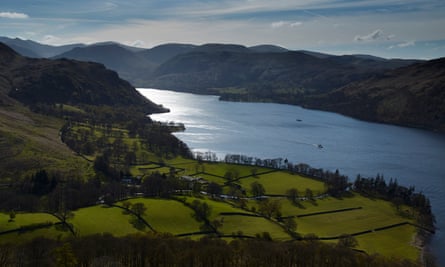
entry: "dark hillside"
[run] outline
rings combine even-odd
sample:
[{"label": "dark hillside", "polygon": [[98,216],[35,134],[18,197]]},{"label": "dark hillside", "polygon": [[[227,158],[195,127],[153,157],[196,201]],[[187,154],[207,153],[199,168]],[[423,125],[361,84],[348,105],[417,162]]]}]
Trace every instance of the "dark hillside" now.
[{"label": "dark hillside", "polygon": [[116,72],[106,69],[102,64],[65,60],[28,59],[21,56],[5,45],[0,44],[0,67],[2,75],[0,81],[2,86],[1,91],[27,105],[33,105],[37,103],[55,104],[53,103],[74,104],[104,105],[115,106],[131,106],[143,108],[146,113],[158,112],[163,111],[159,107],[146,99],[142,96],[127,82],[119,78]]},{"label": "dark hillside", "polygon": [[445,132],[445,58],[441,58],[401,68],[378,75],[367,80],[349,84],[328,94],[310,97],[306,101],[307,107],[327,110],[337,112],[362,119],[437,130]]},{"label": "dark hillside", "polygon": [[268,53],[244,53],[242,48],[222,50],[218,46],[214,51],[207,48],[200,50],[196,49],[189,53],[179,55],[158,67],[153,75],[152,86],[160,88],[167,88],[185,91],[191,90],[204,92],[209,89],[214,88],[235,87],[251,89],[249,93],[256,94],[255,89],[264,88],[273,94],[274,89],[300,89],[305,92],[315,91],[320,92],[331,90],[353,81],[369,77],[376,72],[348,63],[338,62],[334,60],[317,58],[300,52]]}]

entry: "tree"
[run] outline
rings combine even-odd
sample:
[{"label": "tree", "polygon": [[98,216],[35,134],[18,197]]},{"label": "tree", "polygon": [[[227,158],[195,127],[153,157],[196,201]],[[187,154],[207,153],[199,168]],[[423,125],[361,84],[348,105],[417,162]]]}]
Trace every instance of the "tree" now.
[{"label": "tree", "polygon": [[211,208],[206,202],[202,202],[198,200],[194,200],[191,204],[191,208],[195,211],[194,215],[193,215],[197,221],[208,221],[208,219],[210,216],[211,212]]},{"label": "tree", "polygon": [[11,211],[9,214],[9,219],[10,217],[9,222],[13,222],[15,220],[16,216],[16,215],[15,211]]},{"label": "tree", "polygon": [[313,193],[311,189],[307,188],[305,193],[305,197],[309,200],[314,200],[314,198]]},{"label": "tree", "polygon": [[292,189],[287,190],[286,195],[289,200],[294,204],[297,204],[299,201],[299,197],[298,190],[295,188],[290,188]]},{"label": "tree", "polygon": [[358,244],[357,240],[352,236],[348,234],[342,234],[339,239],[337,245],[341,247],[345,247],[352,248],[356,247]]},{"label": "tree", "polygon": [[261,184],[257,182],[253,182],[251,185],[251,192],[253,196],[257,198],[264,195],[265,193],[265,189],[262,184]]},{"label": "tree", "polygon": [[297,223],[296,223],[294,218],[289,218],[291,217],[284,219],[284,225],[288,231],[293,232],[295,232],[297,228]]},{"label": "tree", "polygon": [[218,184],[214,182],[212,182],[208,184],[207,189],[207,193],[211,195],[213,197],[218,196],[222,194],[222,187]]},{"label": "tree", "polygon": [[264,199],[266,200],[262,200],[259,204],[259,212],[268,218],[270,218],[273,216],[277,217],[277,218],[281,217],[281,205],[280,201],[276,199],[277,200]]},{"label": "tree", "polygon": [[137,202],[139,203],[134,203],[131,208],[131,211],[136,214],[137,217],[142,218],[140,217],[146,213],[144,212],[148,209],[145,206],[145,204],[141,202]]},{"label": "tree", "polygon": [[56,261],[56,265],[59,266],[68,267],[73,266],[77,266],[78,262],[76,257],[74,254],[71,246],[70,243],[64,243],[63,246],[56,248],[54,251]]}]

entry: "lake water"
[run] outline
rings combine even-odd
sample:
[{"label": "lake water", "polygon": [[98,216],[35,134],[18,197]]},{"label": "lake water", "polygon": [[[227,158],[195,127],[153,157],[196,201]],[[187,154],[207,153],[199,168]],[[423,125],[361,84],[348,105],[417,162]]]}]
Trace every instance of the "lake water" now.
[{"label": "lake water", "polygon": [[[414,129],[361,121],[333,113],[305,109],[296,106],[277,104],[225,102],[219,101],[217,96],[208,96],[153,89],[138,89],[142,94],[151,100],[170,109],[170,113],[158,114],[151,116],[154,120],[166,122],[171,121],[184,123],[187,131],[174,134],[186,143],[193,151],[214,151],[220,158],[227,154],[240,154],[262,158],[285,158],[294,163],[306,163],[314,167],[335,171],[336,168],[342,173],[348,175],[352,182],[359,173],[363,176],[374,176],[378,173],[383,174],[387,181],[391,178],[397,178],[399,183],[406,186],[413,185],[428,196],[431,201],[439,230],[434,237],[431,246],[441,266],[445,266],[445,181],[445,135]],[[322,149],[318,148],[318,144],[323,145]]]}]

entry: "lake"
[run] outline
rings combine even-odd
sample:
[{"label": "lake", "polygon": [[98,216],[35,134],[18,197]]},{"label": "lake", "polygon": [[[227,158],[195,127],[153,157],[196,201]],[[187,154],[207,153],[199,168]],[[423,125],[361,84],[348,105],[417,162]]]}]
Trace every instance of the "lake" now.
[{"label": "lake", "polygon": [[261,158],[285,158],[294,163],[306,163],[314,167],[333,171],[337,169],[342,173],[348,175],[352,182],[358,173],[364,176],[374,176],[378,173],[383,174],[387,182],[391,178],[397,178],[399,183],[406,186],[413,185],[430,198],[436,218],[438,230],[432,241],[431,246],[440,266],[445,266],[445,256],[442,252],[445,247],[445,135],[422,130],[361,121],[333,113],[305,109],[297,106],[265,103],[244,103],[219,101],[218,96],[198,95],[151,89],[137,89],[147,98],[170,109],[170,113],[151,115],[152,119],[164,122],[174,121],[184,123],[186,131],[174,134],[195,151],[212,151],[222,158],[227,154],[241,154]]}]

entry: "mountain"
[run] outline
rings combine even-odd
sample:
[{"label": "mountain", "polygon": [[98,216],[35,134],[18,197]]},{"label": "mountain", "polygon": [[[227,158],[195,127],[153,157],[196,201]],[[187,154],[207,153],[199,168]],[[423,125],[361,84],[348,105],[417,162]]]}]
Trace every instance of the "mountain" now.
[{"label": "mountain", "polygon": [[[80,47],[76,47],[57,56],[57,58],[65,58],[102,63],[107,67],[118,72],[120,76],[137,86],[160,88],[206,94],[219,94],[222,100],[243,101],[262,101],[301,105],[334,111],[364,119],[434,129],[441,129],[442,108],[428,94],[439,94],[436,89],[427,86],[437,83],[426,74],[434,75],[434,70],[430,68],[431,63],[417,60],[388,59],[362,54],[337,56],[309,51],[288,51],[281,47],[270,45],[262,45],[251,47],[233,44],[207,44],[198,46],[186,44],[165,44],[149,49],[140,50],[115,43],[109,42]],[[32,83],[42,87],[48,86],[53,80],[63,82],[48,74],[48,77],[32,76],[25,81],[16,82],[21,86],[32,87]],[[7,39],[16,45],[21,44],[22,53],[40,53],[38,49],[46,46],[18,39]],[[422,104],[428,105],[428,111],[415,112],[410,101],[414,101],[413,95],[423,100]],[[65,66],[59,62],[45,66],[54,71]],[[409,91],[421,86],[422,93]],[[41,67],[30,63],[28,70]],[[21,91],[10,93],[18,99]],[[0,85],[8,79],[1,78]],[[413,82],[412,77],[416,77],[416,83],[406,83]],[[410,90],[401,90],[402,85]],[[376,88],[377,92],[369,88]],[[364,109],[366,105],[370,110]]]},{"label": "mountain", "polygon": [[18,53],[24,56],[36,58],[49,58],[65,52],[77,47],[81,47],[85,45],[82,44],[74,44],[59,46],[54,46],[41,44],[30,40],[24,40],[17,38],[13,39],[5,37],[0,37],[0,42],[4,43],[12,48]]},{"label": "mountain", "polygon": [[285,48],[279,46],[273,45],[256,45],[258,46],[253,46],[249,47],[249,49],[255,52],[260,53],[277,53],[288,52],[289,50]]},{"label": "mountain", "polygon": [[94,46],[111,45],[116,45],[121,47],[132,52],[138,52],[146,50],[145,48],[135,47],[126,45],[116,42],[110,41],[106,41],[108,42],[103,42],[95,43],[88,46]]},{"label": "mountain", "polygon": [[119,78],[116,72],[107,69],[101,64],[62,59],[63,60],[34,59],[26,58],[19,55],[6,45],[0,43],[0,86],[0,92],[27,105],[34,105],[37,103],[50,103],[99,105],[120,106],[129,106],[144,107],[147,113],[158,112],[162,110],[159,107],[146,99],[141,95],[127,82]]},{"label": "mountain", "polygon": [[157,67],[147,82],[147,86],[200,93],[215,93],[215,88],[224,88],[233,87],[249,90],[248,94],[257,100],[261,100],[262,96],[258,96],[259,93],[273,95],[276,90],[297,90],[303,93],[324,92],[343,86],[353,81],[369,78],[386,70],[413,63],[409,61],[391,65],[387,62],[358,58],[351,56],[340,57],[336,56],[319,57],[303,52],[294,51],[280,52],[266,52],[258,53],[246,47],[237,45],[207,44],[196,48],[185,54],[179,54]]},{"label": "mountain", "polygon": [[352,83],[326,94],[308,97],[305,102],[305,107],[327,110],[366,120],[416,127],[445,132],[445,57],[434,60],[419,63],[389,71],[365,80]]},{"label": "mountain", "polygon": [[153,63],[157,64],[161,64],[178,55],[181,54],[187,53],[193,50],[197,46],[188,44],[179,44],[172,43],[168,44],[165,44],[154,47],[153,48],[144,50],[138,53],[142,57],[146,60]]},{"label": "mountain", "polygon": [[99,44],[82,47],[78,47],[54,57],[59,59],[62,58],[73,59],[81,61],[90,61],[103,64],[108,68],[118,72],[121,77],[127,80],[134,82],[147,73],[149,73],[157,66],[153,63],[144,59],[144,57],[120,45],[113,43],[109,43],[105,44]]}]

